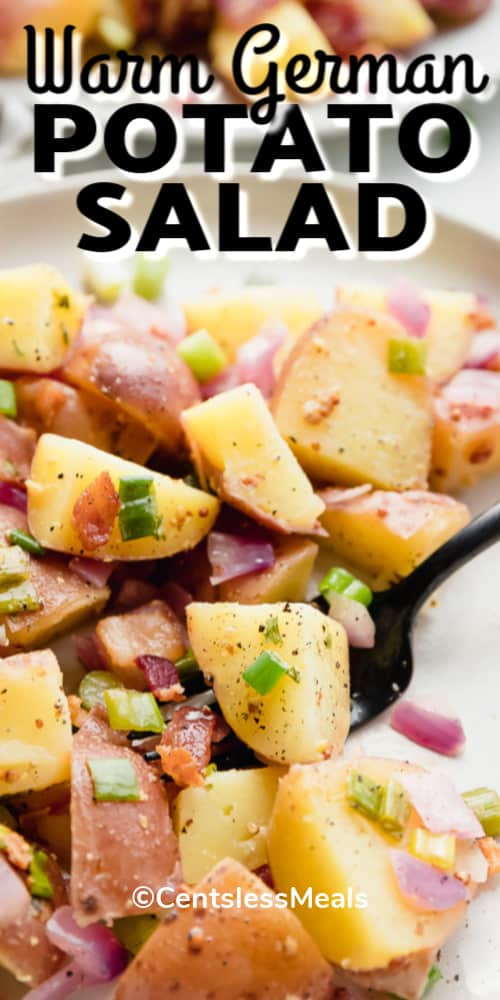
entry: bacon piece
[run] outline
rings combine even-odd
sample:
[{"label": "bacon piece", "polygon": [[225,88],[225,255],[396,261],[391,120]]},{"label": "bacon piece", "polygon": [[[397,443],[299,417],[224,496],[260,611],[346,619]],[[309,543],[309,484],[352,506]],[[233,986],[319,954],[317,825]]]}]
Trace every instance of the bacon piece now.
[{"label": "bacon piece", "polygon": [[13,830],[1,824],[0,829],[0,843],[7,856],[10,863],[15,867],[26,872],[29,868],[32,856],[32,852],[31,848],[25,839]]},{"label": "bacon piece", "polygon": [[84,548],[88,551],[92,551],[107,543],[110,537],[114,521],[120,509],[120,500],[108,471],[103,471],[83,492],[74,505],[72,519],[73,525]]},{"label": "bacon piece", "polygon": [[207,708],[199,709],[184,705],[176,711],[171,722],[164,731],[158,750],[164,772],[173,778],[176,784],[181,787],[192,786],[202,786],[204,782],[202,771],[210,762],[213,737],[216,730],[216,716]]},{"label": "bacon piece", "polygon": [[29,475],[36,442],[36,434],[32,429],[19,426],[16,422],[0,416],[0,480],[8,482],[24,483]]},{"label": "bacon piece", "polygon": [[500,845],[491,837],[483,837],[478,840],[478,844],[484,856],[488,862],[488,875],[491,877],[500,873]]}]

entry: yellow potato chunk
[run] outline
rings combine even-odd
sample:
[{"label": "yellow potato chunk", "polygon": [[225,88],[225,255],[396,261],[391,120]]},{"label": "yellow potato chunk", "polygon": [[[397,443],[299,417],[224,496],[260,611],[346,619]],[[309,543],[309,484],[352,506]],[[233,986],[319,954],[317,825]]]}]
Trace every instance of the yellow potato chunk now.
[{"label": "yellow potato chunk", "polygon": [[184,878],[189,884],[193,884],[206,875],[213,866],[227,857],[231,857],[252,871],[268,862],[266,835],[281,769],[274,767],[256,769],[220,771],[210,775],[203,787],[192,787],[181,790],[174,803],[174,828],[178,837]]},{"label": "yellow potato chunk", "polygon": [[[474,332],[478,326],[478,300],[475,294],[466,292],[423,290],[418,294],[430,309],[430,319],[425,335],[427,346],[427,356],[426,369],[429,376],[439,382],[447,381],[462,367],[468,355]],[[337,287],[337,301],[340,305],[359,307],[385,312],[389,311],[389,289],[381,286],[360,287],[351,285]]]},{"label": "yellow potato chunk", "polygon": [[[278,87],[286,93],[291,100],[296,100],[296,96],[287,86],[285,76],[286,65],[296,55],[309,55],[314,67],[314,55],[317,50],[332,52],[328,40],[316,22],[298,0],[279,0],[266,10],[264,20],[260,10],[248,21],[247,28],[253,24],[270,23],[279,28],[281,35],[281,44],[270,54],[265,55],[254,51],[254,46],[248,46],[245,77],[250,85],[255,86],[262,82],[266,75],[270,57],[278,64]],[[241,37],[242,28],[235,28],[220,17],[209,39],[212,61],[218,73],[234,84],[232,65],[234,51]],[[301,87],[316,82],[317,74],[314,69],[301,78]],[[326,87],[315,90],[313,96],[317,97],[326,92]],[[255,45],[268,38],[267,34],[256,40]]]},{"label": "yellow potato chunk", "polygon": [[322,316],[323,310],[319,299],[313,292],[272,286],[249,286],[232,292],[217,291],[197,300],[192,300],[184,304],[184,308],[189,332],[195,332],[200,329],[207,329],[231,361],[235,360],[239,348],[247,341],[257,335],[266,323],[280,322],[286,326],[291,336],[298,337]]},{"label": "yellow potato chunk", "polygon": [[308,585],[318,551],[318,546],[311,541],[297,537],[283,537],[273,542],[276,560],[274,566],[264,572],[249,574],[226,582],[220,585],[219,594],[222,601],[244,604],[256,604],[286,601],[301,601],[305,599]]},{"label": "yellow potato chunk", "polygon": [[0,785],[0,795],[10,795],[29,790],[39,790],[69,779],[70,773],[72,733],[68,705],[62,686],[62,674],[55,656],[49,649],[12,656],[0,662]]},{"label": "yellow potato chunk", "polygon": [[[181,480],[175,480],[94,448],[84,443],[46,433],[38,441],[28,485],[28,519],[31,531],[40,543],[54,549],[72,554],[86,555],[105,560],[136,560],[162,558],[195,546],[210,530],[219,509],[219,503],[215,497],[188,486]],[[163,534],[156,538],[152,536],[123,542],[116,517],[108,543],[86,553],[73,522],[74,504],[103,471],[108,471],[116,491],[121,477],[153,477],[158,511],[162,518]]]},{"label": "yellow potato chunk", "polygon": [[433,488],[445,492],[452,492],[473,484],[486,475],[498,472],[500,468],[500,372],[473,370],[464,370],[456,375],[452,381],[442,388],[435,400],[435,421],[433,441],[431,480]]},{"label": "yellow potato chunk", "polygon": [[326,489],[322,495],[328,507],[321,522],[328,533],[328,540],[325,544],[332,547],[337,555],[358,569],[373,589],[383,590],[407,575],[441,545],[468,523],[471,517],[466,506],[450,497],[423,491],[411,491],[404,493],[374,490],[368,487],[366,493],[356,495],[357,490]]},{"label": "yellow potato chunk", "polygon": [[0,368],[15,371],[30,371],[38,374],[52,371],[60,367],[69,349],[79,332],[86,305],[85,298],[71,288],[56,270],[46,265],[34,265],[28,267],[0,271]]},{"label": "yellow potato chunk", "polygon": [[307,767],[294,767],[280,782],[271,821],[269,839],[269,858],[277,891],[290,893],[294,886],[301,895],[311,887],[313,893],[342,894],[346,901],[345,907],[299,905],[295,911],[328,960],[348,970],[361,971],[386,968],[389,963],[431,948],[436,950],[453,931],[464,916],[467,904],[461,903],[449,910],[440,912],[420,911],[410,906],[402,894],[391,865],[390,852],[391,847],[404,848],[406,841],[396,840],[347,803],[346,791],[349,772],[353,769],[382,784],[406,770],[415,770],[408,764],[374,758],[367,758],[344,762],[327,762]]},{"label": "yellow potato chunk", "polygon": [[303,467],[313,479],[337,484],[352,485],[370,482],[381,488],[401,490],[426,487],[431,447],[430,384],[424,375],[391,374],[388,367],[389,342],[393,339],[405,340],[402,326],[390,317],[346,308],[332,314],[300,339],[285,364],[277,384],[271,407],[278,429],[289,444]]},{"label": "yellow potato chunk", "polygon": [[[198,920],[194,904],[178,909],[175,920],[162,922],[120,980],[115,1000],[152,1000],[177,994],[179,998],[212,998],[216,1000],[241,1000],[253,998],[260,1000],[331,1000],[333,989],[333,972],[291,910],[273,904],[272,893],[261,880],[232,859],[225,859],[194,887],[199,905]],[[239,893],[249,905],[235,905]]]},{"label": "yellow potato chunk", "polygon": [[309,481],[286,443],[282,440],[260,391],[251,383],[213,397],[205,402],[184,412],[183,422],[197,470],[203,485],[208,484],[221,498],[269,527],[282,533],[308,533],[317,530],[317,519],[324,509],[324,505],[315,494]]},{"label": "yellow potato chunk", "polygon": [[[267,760],[282,764],[315,761],[342,751],[350,723],[348,644],[343,627],[311,606],[302,604],[280,604],[252,605],[191,603],[187,609],[188,632],[194,655],[204,673],[213,680],[214,690],[225,719],[241,740]],[[243,674],[265,650],[276,653],[288,670],[268,693],[261,695],[243,678]]]},{"label": "yellow potato chunk", "polygon": [[382,3],[375,3],[371,0],[353,0],[353,9],[361,15],[366,36],[386,46],[390,49],[404,50],[420,43],[431,37],[435,30],[433,23],[419,0],[386,0]]}]

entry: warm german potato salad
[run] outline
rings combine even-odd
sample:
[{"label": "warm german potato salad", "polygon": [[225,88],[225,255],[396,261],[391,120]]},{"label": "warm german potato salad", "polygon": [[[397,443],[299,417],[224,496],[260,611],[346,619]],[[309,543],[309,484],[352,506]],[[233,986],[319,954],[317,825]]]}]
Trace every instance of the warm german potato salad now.
[{"label": "warm german potato salad", "polygon": [[[468,507],[452,494],[500,468],[500,337],[487,304],[474,293],[420,290],[406,283],[387,287],[338,286],[326,307],[311,289],[267,285],[193,292],[187,302],[176,301],[164,262],[141,259],[118,277],[87,268],[79,289],[51,267],[36,265],[0,273],[0,966],[26,986],[30,1000],[63,1000],[80,988],[116,981],[117,1000],[158,1000],[163,996],[223,1000],[391,996],[419,1000],[438,978],[437,952],[463,919],[469,902],[500,870],[500,798],[494,788],[462,788],[458,761],[455,782],[407,761],[343,754],[350,725],[350,648],[374,648],[373,593],[394,586],[469,521]],[[428,742],[399,716],[394,728],[435,750],[458,755],[462,740],[448,738],[433,713],[424,711]],[[238,888],[257,901],[251,909],[196,902],[197,893],[235,894]],[[193,906],[164,905],[182,891]]]}]

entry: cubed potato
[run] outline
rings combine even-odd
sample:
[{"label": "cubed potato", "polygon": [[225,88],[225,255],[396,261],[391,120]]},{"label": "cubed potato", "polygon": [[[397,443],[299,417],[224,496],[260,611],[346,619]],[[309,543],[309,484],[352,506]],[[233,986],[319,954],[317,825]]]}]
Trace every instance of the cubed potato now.
[{"label": "cubed potato", "polygon": [[435,419],[432,460],[431,485],[441,492],[453,492],[473,484],[486,475],[498,472],[500,468],[500,374],[492,371],[464,370],[456,375],[453,380],[441,389],[435,400]]},{"label": "cubed potato", "polygon": [[30,371],[39,374],[53,371],[61,366],[71,346],[79,333],[86,305],[85,298],[71,288],[56,270],[46,265],[34,265],[28,267],[0,271],[0,369],[16,372]]},{"label": "cubed potato", "polygon": [[[339,908],[298,905],[297,914],[328,960],[347,970],[362,971],[386,968],[389,964],[429,949],[438,949],[465,915],[466,903],[461,903],[449,910],[424,912],[408,905],[398,886],[390,860],[390,849],[395,846],[404,848],[406,841],[396,840],[348,803],[346,792],[349,772],[354,770],[382,784],[405,771],[413,769],[411,765],[372,757],[344,762],[330,761],[307,767],[294,767],[280,782],[270,826],[269,841],[269,858],[277,891],[289,893],[294,886],[301,895],[311,887],[312,893],[341,894],[347,899],[352,892],[352,907]],[[355,903],[363,895],[367,905],[356,907]]]},{"label": "cubed potato", "polygon": [[[286,764],[319,760],[342,751],[350,723],[348,644],[344,628],[311,606],[303,604],[276,604],[254,605],[192,603],[187,609],[188,632],[194,654],[205,675],[213,680],[214,690],[225,719],[241,740],[259,755],[272,762]],[[245,681],[242,675],[265,650],[276,653],[291,672],[282,676],[268,694],[261,695]]]},{"label": "cubed potato", "polygon": [[257,769],[220,771],[210,775],[203,787],[193,787],[182,790],[174,801],[174,828],[178,837],[184,879],[190,884],[194,884],[207,875],[212,868],[226,857],[232,858],[249,869],[254,870],[267,863],[267,830],[281,770],[275,766]]},{"label": "cubed potato", "polygon": [[32,429],[20,426],[12,420],[0,416],[0,476],[3,481],[11,482],[24,483],[29,474],[37,437]]},{"label": "cubed potato", "polygon": [[[0,648],[0,655],[23,649],[33,649],[49,643],[58,635],[76,626],[89,617],[100,612],[108,600],[110,592],[108,587],[98,587],[86,582],[70,570],[65,560],[55,555],[47,555],[42,558],[29,556],[30,578],[42,603],[39,610],[0,616],[0,624],[5,630],[6,645]],[[7,544],[9,532],[13,530],[28,530],[27,520],[24,514],[11,507],[0,505],[0,544]]]},{"label": "cubed potato", "polygon": [[0,795],[11,795],[31,789],[44,789],[51,785],[68,780],[70,775],[72,734],[68,705],[62,686],[62,674],[56,658],[50,649],[16,655],[0,661],[0,730],[2,737],[0,744]]},{"label": "cubed potato", "polygon": [[144,464],[155,450],[156,440],[153,434],[114,404],[82,390],[78,390],[54,379],[23,377],[16,381],[16,390],[19,419],[36,431],[38,435],[48,432],[79,440],[128,460]]},{"label": "cubed potato", "polygon": [[221,601],[245,604],[257,604],[288,601],[301,601],[305,599],[308,585],[318,551],[318,545],[305,539],[296,537],[285,537],[273,541],[276,562],[272,568],[263,572],[236,578],[220,585],[219,592]]},{"label": "cubed potato", "polygon": [[146,654],[164,657],[174,662],[182,657],[186,651],[183,628],[168,604],[160,600],[153,601],[127,613],[103,618],[95,627],[100,649],[106,660],[108,668],[120,678],[127,686],[140,690],[147,690],[148,686],[143,671],[138,668],[135,663],[136,658]]},{"label": "cubed potato", "polygon": [[[176,910],[176,919],[160,924],[122,978],[117,989],[116,1000],[153,1000],[176,993],[183,999],[209,997],[213,1000],[241,1000],[245,997],[263,1000],[329,1000],[333,992],[333,972],[291,910],[272,905],[272,892],[256,877],[235,861],[227,859],[215,867],[194,889],[200,901],[198,915],[192,906]],[[248,907],[214,904],[212,900],[236,901],[238,891],[250,901]]]},{"label": "cubed potato", "polygon": [[308,533],[317,530],[317,520],[325,507],[314,493],[311,485],[291,451],[280,436],[260,391],[251,383],[220,394],[183,413],[183,421],[198,474],[203,485],[208,484],[221,498],[265,525],[281,533]]},{"label": "cubed potato", "polygon": [[[430,319],[425,335],[427,346],[427,374],[433,379],[439,382],[447,381],[462,367],[468,355],[474,332],[478,327],[480,307],[476,294],[464,292],[423,290],[418,294],[430,309]],[[390,289],[382,286],[361,287],[352,285],[345,285],[337,287],[337,302],[342,306],[360,307],[385,312],[389,311],[389,297]]]},{"label": "cubed potato", "polygon": [[[60,551],[107,560],[137,560],[161,558],[195,546],[210,530],[219,510],[219,502],[215,497],[188,486],[182,481],[147,470],[140,466],[77,441],[46,433],[38,441],[28,485],[28,518],[31,531],[41,544]],[[73,523],[73,512],[76,501],[104,470],[108,472],[117,491],[120,478],[130,476],[140,477],[150,476],[154,479],[156,498],[164,529],[164,535],[123,542],[116,517],[107,543],[86,553]]]},{"label": "cubed potato", "polygon": [[[61,33],[67,24],[74,24],[84,37],[89,33],[102,8],[102,0],[86,0],[85,4],[75,6],[74,0],[42,0],[35,4],[29,12],[29,23],[35,25],[37,31],[42,31],[49,25],[54,28],[56,32]],[[0,54],[0,70],[4,73],[15,74],[24,72],[26,65],[26,35],[23,29],[27,16],[27,12],[23,14],[23,9],[9,2],[8,6],[11,10],[10,17],[11,32],[2,47]],[[19,10],[18,16],[13,12]]]},{"label": "cubed potato", "polygon": [[388,371],[389,341],[405,339],[402,326],[390,317],[346,308],[332,314],[301,338],[285,363],[276,387],[271,407],[278,429],[289,444],[302,465],[313,479],[337,484],[352,485],[370,482],[381,488],[398,490],[426,488],[430,459],[432,422],[429,382],[425,376],[393,374]]},{"label": "cubed potato", "polygon": [[322,524],[329,534],[325,544],[332,547],[337,555],[358,569],[373,589],[383,590],[406,576],[435,550],[469,522],[471,516],[466,506],[450,497],[423,491],[400,493],[385,491],[371,491],[369,487],[365,494],[356,495],[356,491],[333,489],[325,490],[322,495],[328,507],[322,518]]},{"label": "cubed potato", "polygon": [[72,384],[96,395],[99,400],[111,401],[154,435],[165,452],[177,459],[185,452],[185,441],[180,419],[182,410],[200,401],[200,393],[196,380],[174,346],[167,338],[148,331],[124,331],[123,327],[100,321],[86,322],[75,350],[71,353],[63,370],[63,378]]},{"label": "cubed potato", "polygon": [[376,3],[371,0],[351,0],[353,12],[361,17],[366,37],[382,44],[390,49],[403,50],[410,48],[423,42],[432,36],[435,29],[432,21],[426,12],[420,0],[384,0],[384,4]]},{"label": "cubed potato", "polygon": [[239,347],[259,333],[265,323],[277,321],[284,324],[292,337],[298,337],[320,318],[324,311],[318,297],[311,291],[301,291],[275,286],[248,286],[234,291],[215,291],[197,300],[190,300],[184,306],[189,333],[206,328],[224,351],[230,361],[235,361]]}]

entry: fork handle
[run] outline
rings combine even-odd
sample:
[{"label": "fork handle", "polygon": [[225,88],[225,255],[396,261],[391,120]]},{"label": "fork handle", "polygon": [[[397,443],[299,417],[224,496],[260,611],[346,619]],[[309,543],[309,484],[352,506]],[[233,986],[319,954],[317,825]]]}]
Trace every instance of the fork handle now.
[{"label": "fork handle", "polygon": [[413,571],[398,587],[403,601],[412,607],[414,615],[433,591],[449,577],[476,556],[500,540],[500,503],[497,503],[476,518],[437,550]]}]

